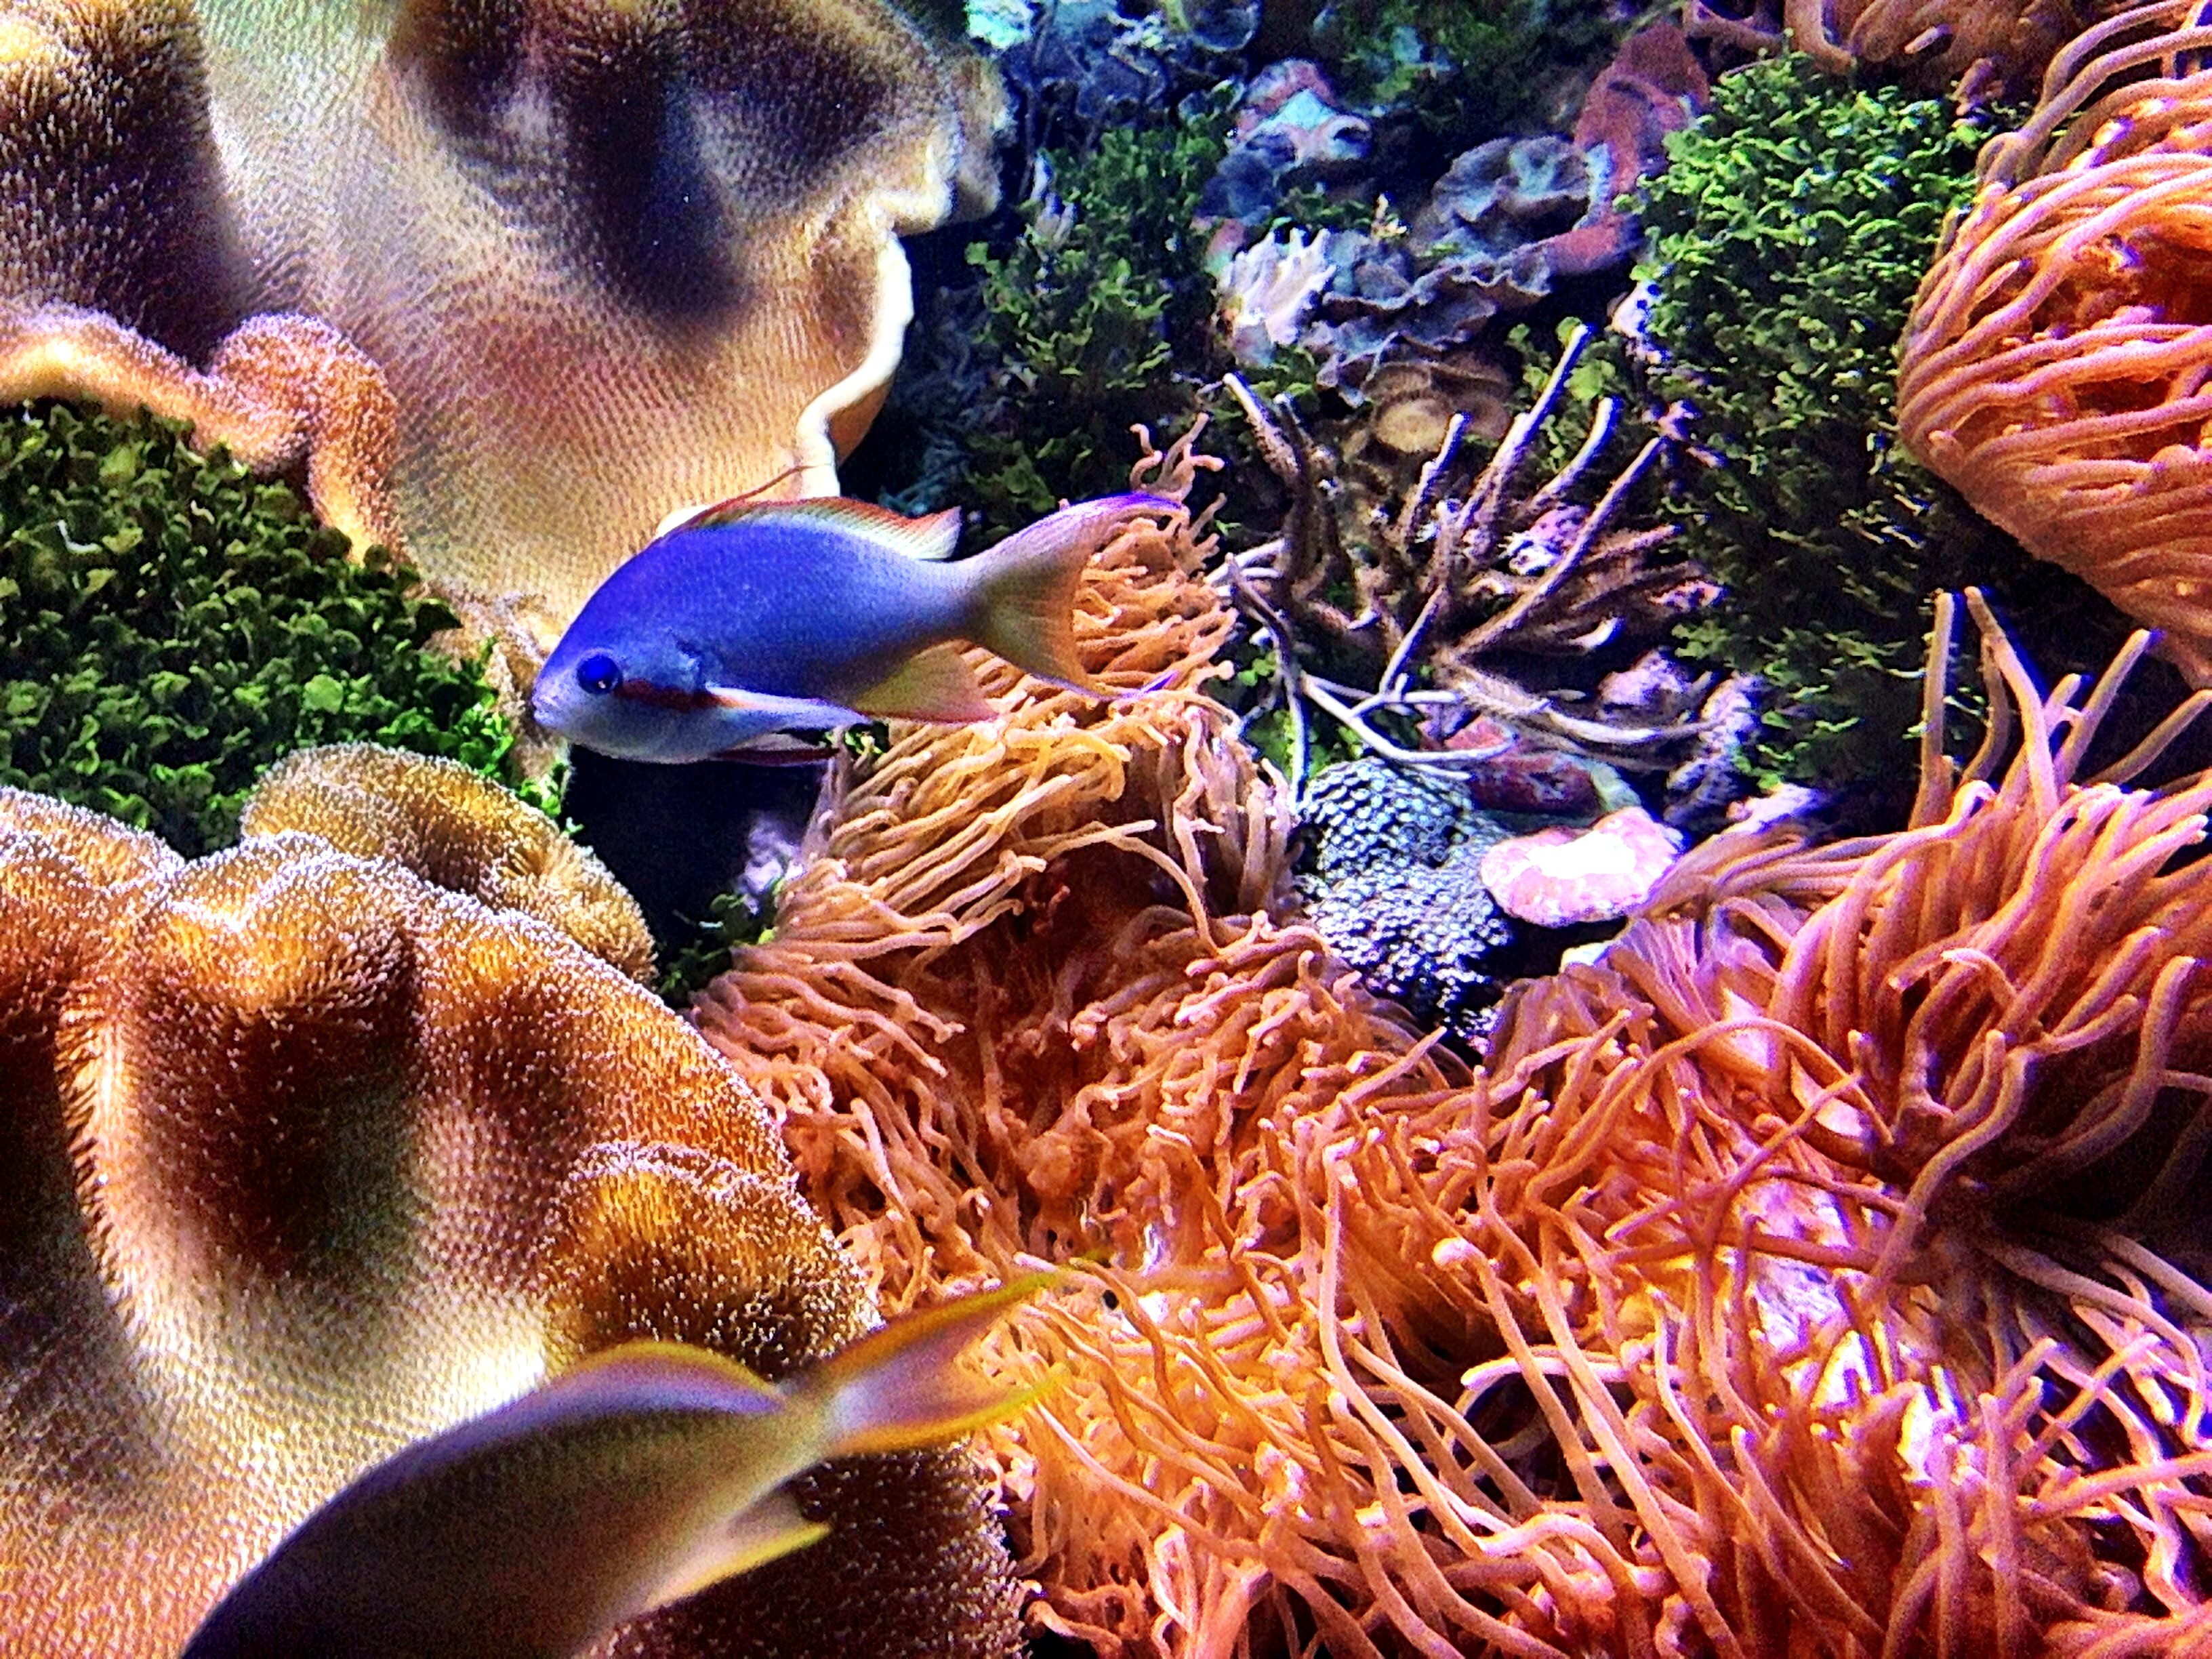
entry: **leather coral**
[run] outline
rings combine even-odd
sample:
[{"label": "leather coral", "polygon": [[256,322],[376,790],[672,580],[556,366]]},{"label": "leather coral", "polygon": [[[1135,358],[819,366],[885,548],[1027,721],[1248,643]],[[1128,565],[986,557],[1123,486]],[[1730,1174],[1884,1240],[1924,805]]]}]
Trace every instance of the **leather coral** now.
[{"label": "leather coral", "polygon": [[[774,1376],[837,1347],[870,1322],[871,1300],[796,1186],[763,1103],[648,991],[556,929],[291,827],[191,863],[114,822],[34,795],[0,791],[0,1645],[18,1655],[173,1653],[216,1598],[325,1497],[398,1446],[507,1400],[586,1352],[641,1335],[708,1345]],[[1015,1632],[1002,1543],[963,1455],[933,1453],[824,1466],[800,1486],[801,1504],[834,1524],[823,1544],[611,1635],[605,1654],[1011,1652]],[[532,832],[479,811],[479,870],[530,863]],[[322,762],[353,789],[419,763],[345,750]],[[452,838],[465,784],[439,773],[411,798],[445,798],[445,828],[398,837],[419,848]],[[296,817],[313,764],[300,763],[267,803]],[[594,915],[567,899],[556,869],[548,914]]]},{"label": "leather coral", "polygon": [[250,0],[17,0],[0,11],[0,393],[73,396],[182,417],[261,468],[304,464],[319,511],[351,536],[395,543],[469,616],[545,649],[599,580],[675,508],[758,489],[797,468],[815,493],[834,487],[836,451],[857,439],[887,387],[912,301],[898,236],[995,199],[990,142],[1002,94],[981,62],[922,33],[884,0],[453,0],[294,6]]},{"label": "leather coral", "polygon": [[2212,71],[2198,62],[2212,35],[2194,5],[2161,0],[2134,8],[2084,33],[2054,60],[2033,119],[1984,149],[1974,206],[1952,228],[1922,287],[1901,346],[1898,424],[1911,451],[2033,552],[2074,570],[2130,615],[2164,631],[2161,648],[2198,684],[2212,678]]}]

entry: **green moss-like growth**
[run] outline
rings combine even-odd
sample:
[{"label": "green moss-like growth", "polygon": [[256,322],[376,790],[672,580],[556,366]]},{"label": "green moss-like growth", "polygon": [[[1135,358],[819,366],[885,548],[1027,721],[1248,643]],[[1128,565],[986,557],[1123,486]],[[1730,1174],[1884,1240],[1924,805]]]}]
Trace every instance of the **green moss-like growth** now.
[{"label": "green moss-like growth", "polygon": [[1059,211],[1033,202],[1024,208],[1023,231],[1005,252],[973,244],[968,258],[982,270],[986,347],[997,355],[996,406],[969,438],[971,495],[994,524],[1012,529],[1054,509],[1062,497],[1078,499],[1123,490],[1135,453],[1128,427],[1139,421],[1159,428],[1196,410],[1196,386],[1206,363],[1170,362],[1173,342],[1211,341],[1212,289],[1191,219],[1198,194],[1226,149],[1227,111],[1218,103],[1194,109],[1163,131],[1109,130],[1092,153],[1048,155]]},{"label": "green moss-like growth", "polygon": [[1610,51],[1625,32],[1619,9],[1597,0],[1334,0],[1316,24],[1316,46],[1333,57],[1340,89],[1358,106],[1376,112],[1409,107],[1432,132],[1457,140],[1517,131],[1540,109],[1555,83],[1574,81],[1576,66]]},{"label": "green moss-like growth", "polygon": [[1694,655],[1765,678],[1772,697],[1755,764],[1766,775],[1830,783],[1893,770],[1917,711],[1929,595],[1939,586],[2033,581],[2026,556],[1899,448],[1893,420],[1895,344],[1948,210],[1969,198],[1984,128],[1956,120],[1947,104],[1830,78],[1801,55],[1757,63],[1722,79],[1705,116],[1669,141],[1668,169],[1645,185],[1639,210],[1650,241],[1639,276],[1656,285],[1644,332],[1664,359],[1656,368],[1631,365],[1616,343],[1587,362],[1583,392],[1637,390],[1649,408],[1684,400],[1698,411],[1693,434],[1706,453],[1679,469],[1688,508],[1683,547],[1726,583],[1726,600],[1682,630]]},{"label": "green moss-like growth", "polygon": [[454,759],[500,781],[514,741],[482,674],[423,647],[455,618],[417,593],[415,574],[374,550],[362,564],[347,560],[344,538],[317,526],[292,489],[258,479],[221,451],[202,457],[183,445],[179,426],[148,416],[125,422],[58,405],[32,405],[0,416],[0,782],[55,795],[152,830],[189,856],[233,841],[240,802],[263,767],[300,746],[362,738]]}]

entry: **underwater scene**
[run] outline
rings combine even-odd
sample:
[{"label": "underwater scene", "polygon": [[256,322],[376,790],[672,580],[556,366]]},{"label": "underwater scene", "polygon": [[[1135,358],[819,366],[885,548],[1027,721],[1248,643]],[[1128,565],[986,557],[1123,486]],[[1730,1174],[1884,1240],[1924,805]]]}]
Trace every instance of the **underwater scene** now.
[{"label": "underwater scene", "polygon": [[0,1655],[89,1659],[597,1655],[598,1659],[2212,1658],[2212,0],[0,0]]}]

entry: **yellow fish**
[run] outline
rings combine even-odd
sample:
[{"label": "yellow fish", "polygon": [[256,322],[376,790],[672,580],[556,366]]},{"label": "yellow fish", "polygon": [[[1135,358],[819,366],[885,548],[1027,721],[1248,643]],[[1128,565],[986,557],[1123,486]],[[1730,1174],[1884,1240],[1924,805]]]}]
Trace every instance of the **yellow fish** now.
[{"label": "yellow fish", "polygon": [[911,1449],[956,1437],[1023,1409],[1040,1390],[1009,1392],[976,1379],[957,1362],[1004,1310],[1050,1279],[1041,1273],[895,1321],[779,1386],[707,1351],[666,1343],[630,1343],[593,1357],[524,1398],[408,1448],[362,1475],[302,1523],[213,1610],[185,1650],[184,1659],[382,1659],[574,1655],[612,1626],[817,1540],[828,1528],[805,1520],[780,1486],[825,1458]]}]

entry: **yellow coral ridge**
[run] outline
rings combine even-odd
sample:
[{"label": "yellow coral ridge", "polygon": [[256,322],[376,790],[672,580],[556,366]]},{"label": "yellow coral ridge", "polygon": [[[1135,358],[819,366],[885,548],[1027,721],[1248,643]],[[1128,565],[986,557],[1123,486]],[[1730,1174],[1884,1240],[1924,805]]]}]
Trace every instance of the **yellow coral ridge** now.
[{"label": "yellow coral ridge", "polygon": [[270,769],[241,809],[240,832],[249,839],[295,830],[313,834],[356,857],[388,859],[435,885],[466,894],[495,908],[514,909],[553,927],[633,978],[649,981],[653,972],[653,945],[641,909],[598,858],[564,835],[549,818],[508,792],[457,763],[367,744],[301,750]]}]

